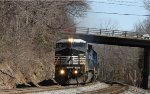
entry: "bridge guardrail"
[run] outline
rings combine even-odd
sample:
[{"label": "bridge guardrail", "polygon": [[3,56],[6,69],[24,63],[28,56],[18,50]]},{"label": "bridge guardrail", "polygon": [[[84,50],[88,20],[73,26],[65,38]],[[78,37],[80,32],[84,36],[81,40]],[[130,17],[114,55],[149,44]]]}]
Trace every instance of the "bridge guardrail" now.
[{"label": "bridge guardrail", "polygon": [[143,39],[142,34],[138,32],[125,31],[115,30],[105,29],[91,28],[79,27],[77,27],[72,30],[75,32],[69,32],[71,33],[86,34],[98,35],[103,36],[117,37],[126,38]]}]

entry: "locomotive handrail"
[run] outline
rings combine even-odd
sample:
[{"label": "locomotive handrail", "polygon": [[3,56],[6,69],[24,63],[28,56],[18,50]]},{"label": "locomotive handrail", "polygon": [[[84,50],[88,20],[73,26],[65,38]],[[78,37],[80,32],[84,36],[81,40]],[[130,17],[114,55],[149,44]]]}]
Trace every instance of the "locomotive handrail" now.
[{"label": "locomotive handrail", "polygon": [[54,65],[56,65],[56,64],[58,61],[59,57],[58,56],[56,61],[55,59]]}]

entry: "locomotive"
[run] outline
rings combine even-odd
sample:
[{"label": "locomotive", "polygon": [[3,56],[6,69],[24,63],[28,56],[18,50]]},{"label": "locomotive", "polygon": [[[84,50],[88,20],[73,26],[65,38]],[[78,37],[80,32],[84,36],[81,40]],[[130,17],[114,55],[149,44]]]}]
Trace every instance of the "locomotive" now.
[{"label": "locomotive", "polygon": [[81,39],[77,39],[69,38],[67,39],[62,39],[56,42],[55,57],[55,81],[59,83],[60,85],[69,84],[73,84],[86,83],[91,82],[95,80],[96,80],[98,71],[97,71],[98,69],[97,54],[93,49],[92,45]]}]

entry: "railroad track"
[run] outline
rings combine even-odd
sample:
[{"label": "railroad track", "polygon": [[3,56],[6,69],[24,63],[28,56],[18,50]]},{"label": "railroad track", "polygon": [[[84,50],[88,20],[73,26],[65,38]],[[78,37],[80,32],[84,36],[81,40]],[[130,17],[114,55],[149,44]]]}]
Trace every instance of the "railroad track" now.
[{"label": "railroad track", "polygon": [[[49,86],[35,87],[25,88],[21,88],[9,90],[2,90],[1,89],[0,94],[24,94],[28,93],[26,94],[32,94],[33,92],[33,94],[41,92],[41,93],[42,94],[43,94],[42,92],[48,92],[52,91],[65,90],[69,89],[76,90],[76,92],[81,86],[81,88],[91,86],[97,84],[97,82],[93,82],[95,83],[91,83],[84,85],[78,85],[80,86],[75,85],[63,86],[57,85]],[[103,88],[103,89],[96,90],[87,92],[85,91],[79,92],[77,93],[84,94],[117,94],[122,92],[128,89],[129,88],[125,85],[114,83],[116,84],[109,84],[108,87]],[[49,94],[50,93],[43,93],[45,94]],[[69,94],[72,92],[68,93]],[[57,93],[60,94],[62,93]],[[77,87],[78,89],[76,89]]]},{"label": "railroad track", "polygon": [[[43,92],[48,91],[53,91],[51,90],[55,91],[53,90],[59,90],[73,88],[79,87],[76,85],[71,85],[65,86],[55,85],[51,85],[53,86],[48,86],[34,87],[21,88],[11,89],[5,89],[0,91],[0,94],[20,94],[33,93]],[[79,86],[81,86],[80,84]]]}]

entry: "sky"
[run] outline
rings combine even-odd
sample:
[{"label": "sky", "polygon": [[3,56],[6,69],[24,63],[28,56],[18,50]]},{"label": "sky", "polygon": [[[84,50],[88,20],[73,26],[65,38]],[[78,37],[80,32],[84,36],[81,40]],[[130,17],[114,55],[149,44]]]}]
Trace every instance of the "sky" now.
[{"label": "sky", "polygon": [[[143,20],[147,18],[146,16],[142,16],[128,15],[121,15],[111,14],[95,13],[87,12],[87,15],[85,17],[77,18],[76,22],[78,27],[82,27],[97,28],[107,28],[106,25],[111,27],[113,25],[115,26],[112,28],[125,31],[132,31],[134,28],[135,24],[136,24],[143,21]],[[115,13],[124,14],[131,14],[144,15],[148,14],[148,11],[143,7],[140,6],[144,6],[143,0],[91,0],[89,1],[94,1],[96,2],[91,2],[89,3],[90,7],[90,10],[88,11],[101,12]],[[88,1],[90,0],[86,0]]]}]

